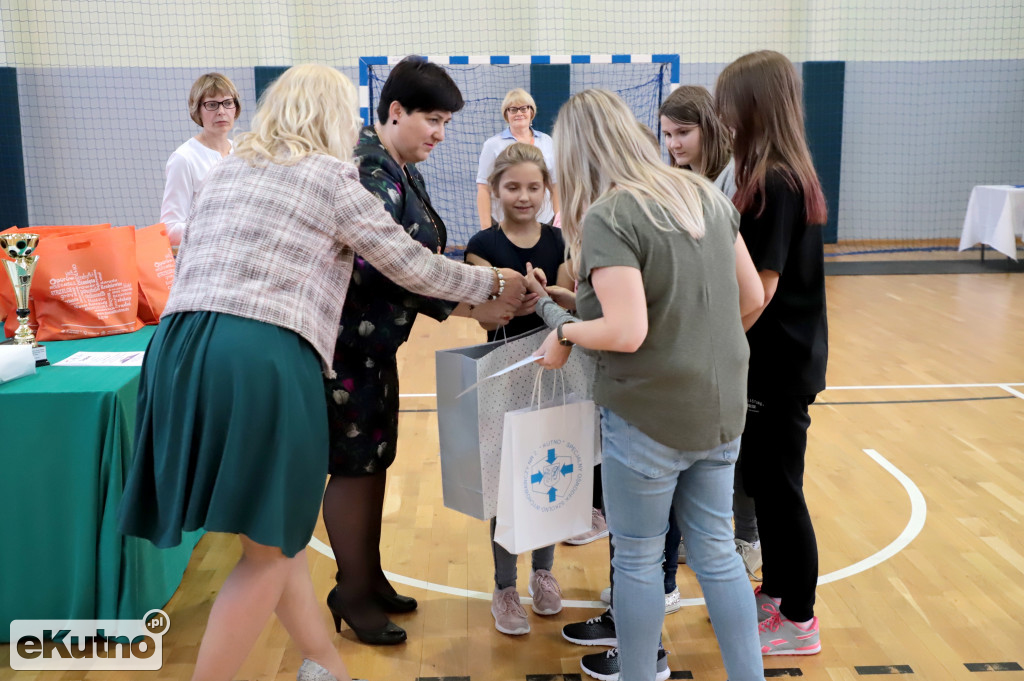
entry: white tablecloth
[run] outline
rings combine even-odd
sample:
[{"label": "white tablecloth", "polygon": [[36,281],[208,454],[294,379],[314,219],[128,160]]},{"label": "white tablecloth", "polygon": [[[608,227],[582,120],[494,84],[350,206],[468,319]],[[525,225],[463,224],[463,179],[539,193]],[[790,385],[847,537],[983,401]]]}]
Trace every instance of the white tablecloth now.
[{"label": "white tablecloth", "polygon": [[960,251],[968,249],[978,243],[983,243],[1015,260],[1017,247],[1015,235],[1024,235],[1024,187],[1002,185],[998,186],[977,186],[973,188],[968,205],[959,247]]}]

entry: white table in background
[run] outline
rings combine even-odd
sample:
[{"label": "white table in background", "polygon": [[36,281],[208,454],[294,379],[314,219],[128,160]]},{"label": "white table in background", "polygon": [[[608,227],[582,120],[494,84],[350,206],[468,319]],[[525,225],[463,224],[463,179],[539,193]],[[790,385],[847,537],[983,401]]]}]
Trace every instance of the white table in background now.
[{"label": "white table in background", "polygon": [[1010,258],[1016,260],[1016,235],[1024,235],[1024,186],[996,185],[998,186],[974,186],[969,200],[960,243],[959,250],[964,251],[979,243],[990,246]]}]

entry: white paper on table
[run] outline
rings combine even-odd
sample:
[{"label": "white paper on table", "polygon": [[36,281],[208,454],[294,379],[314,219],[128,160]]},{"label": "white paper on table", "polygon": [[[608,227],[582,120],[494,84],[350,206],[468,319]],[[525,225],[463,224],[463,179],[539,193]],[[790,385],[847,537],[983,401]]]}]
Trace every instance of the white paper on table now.
[{"label": "white paper on table", "polygon": [[114,367],[118,366],[129,367],[141,366],[146,351],[112,352],[87,352],[78,352],[53,365],[56,366],[71,366],[76,367],[87,366]]},{"label": "white paper on table", "polygon": [[32,346],[27,344],[21,345],[10,344],[8,345],[0,345],[0,384],[36,373],[35,361],[32,350]]},{"label": "white paper on table", "polygon": [[531,364],[539,360],[543,359],[543,356],[538,356],[530,355],[525,358],[480,380],[468,387],[455,397],[458,398],[473,390],[482,383],[487,380],[510,372],[521,367]]}]

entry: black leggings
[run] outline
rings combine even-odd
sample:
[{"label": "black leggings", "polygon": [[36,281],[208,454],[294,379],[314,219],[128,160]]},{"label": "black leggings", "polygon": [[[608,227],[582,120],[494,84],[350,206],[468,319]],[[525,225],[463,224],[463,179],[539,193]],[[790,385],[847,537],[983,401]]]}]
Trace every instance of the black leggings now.
[{"label": "black leggings", "polygon": [[781,600],[780,610],[787,619],[799,622],[810,620],[814,614],[815,591],[818,574],[818,557],[815,533],[803,493],[803,480],[807,435],[810,419],[808,408],[816,396],[767,395],[750,392],[746,424],[741,443],[740,459],[745,490],[754,500],[763,558],[763,592]]}]

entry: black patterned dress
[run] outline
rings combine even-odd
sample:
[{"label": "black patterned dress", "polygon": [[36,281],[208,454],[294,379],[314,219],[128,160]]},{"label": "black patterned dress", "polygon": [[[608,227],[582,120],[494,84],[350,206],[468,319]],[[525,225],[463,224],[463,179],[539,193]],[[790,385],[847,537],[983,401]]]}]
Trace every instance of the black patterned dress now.
[{"label": "black patterned dress", "polygon": [[[338,378],[326,381],[330,434],[330,474],[353,477],[374,474],[386,469],[395,460],[398,425],[399,391],[396,351],[408,338],[417,314],[422,313],[442,322],[450,315],[457,303],[429,298],[410,292],[393,283],[356,254],[352,276],[342,315],[333,363]],[[382,200],[387,211],[415,239],[434,252],[443,252],[448,238],[444,224],[432,207],[421,176],[412,163],[403,168],[390,155],[371,126],[361,130],[354,157],[363,187]]]}]

